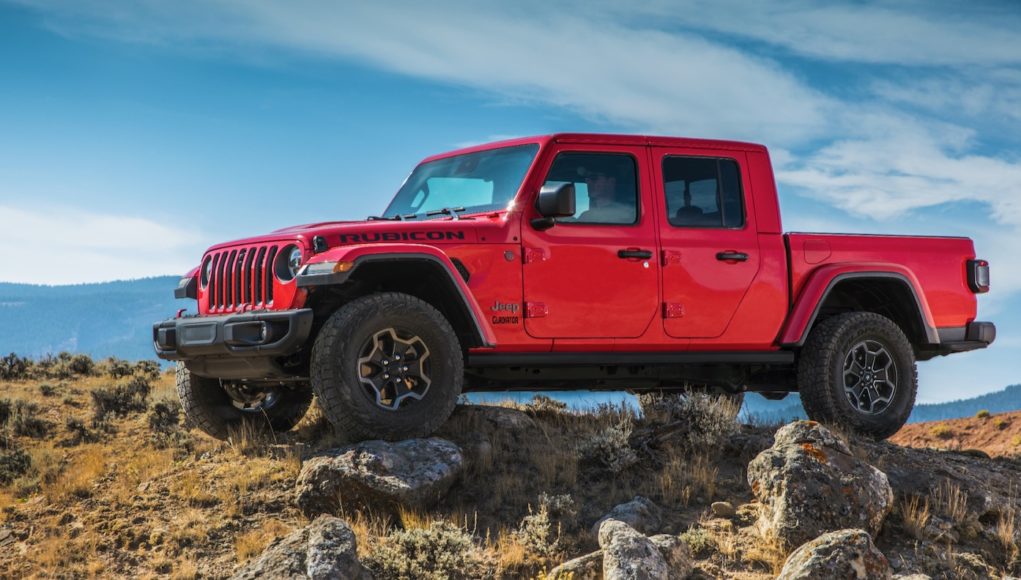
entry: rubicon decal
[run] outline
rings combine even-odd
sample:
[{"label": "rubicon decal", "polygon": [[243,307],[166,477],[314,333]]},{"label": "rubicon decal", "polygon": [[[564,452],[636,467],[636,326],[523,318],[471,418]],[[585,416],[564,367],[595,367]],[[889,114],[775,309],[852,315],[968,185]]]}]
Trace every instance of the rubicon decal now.
[{"label": "rubicon decal", "polygon": [[339,234],[339,244],[346,244],[380,242],[421,241],[456,241],[465,239],[465,231],[413,231],[409,232],[372,232]]}]

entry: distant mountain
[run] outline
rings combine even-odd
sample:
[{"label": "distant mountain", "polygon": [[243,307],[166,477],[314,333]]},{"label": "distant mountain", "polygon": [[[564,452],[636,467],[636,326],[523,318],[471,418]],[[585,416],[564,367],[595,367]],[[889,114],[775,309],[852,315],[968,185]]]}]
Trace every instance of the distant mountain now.
[{"label": "distant mountain", "polygon": [[62,351],[82,352],[100,358],[112,355],[130,360],[155,359],[151,344],[151,326],[154,322],[173,316],[179,308],[190,306],[194,310],[194,302],[176,301],[172,293],[180,277],[166,276],[104,283],[58,286],[0,283],[0,354],[13,352],[34,357]]}]

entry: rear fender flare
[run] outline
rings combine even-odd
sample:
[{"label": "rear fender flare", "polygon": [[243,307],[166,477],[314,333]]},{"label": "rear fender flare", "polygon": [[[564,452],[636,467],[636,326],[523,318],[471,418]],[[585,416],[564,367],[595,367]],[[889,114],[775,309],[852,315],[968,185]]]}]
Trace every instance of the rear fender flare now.
[{"label": "rear fender flare", "polygon": [[916,308],[914,313],[925,334],[925,339],[928,344],[940,344],[940,339],[924,294],[917,279],[909,269],[896,264],[842,264],[819,267],[810,277],[803,287],[791,310],[787,324],[781,334],[779,344],[788,347],[799,347],[803,345],[819,314],[821,308],[830,294],[840,283],[850,280],[894,280],[904,285],[913,296]]}]

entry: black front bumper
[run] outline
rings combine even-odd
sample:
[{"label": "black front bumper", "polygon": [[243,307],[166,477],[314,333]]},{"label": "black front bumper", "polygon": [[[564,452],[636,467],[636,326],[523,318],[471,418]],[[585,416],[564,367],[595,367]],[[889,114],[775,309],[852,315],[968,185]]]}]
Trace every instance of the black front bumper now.
[{"label": "black front bumper", "polygon": [[309,338],[313,322],[313,313],[311,309],[273,312],[268,311],[218,316],[193,316],[166,320],[153,325],[153,343],[157,356],[166,360],[183,361],[189,370],[201,376],[231,379],[262,379],[292,377],[293,373],[284,369],[276,360],[299,351]]}]

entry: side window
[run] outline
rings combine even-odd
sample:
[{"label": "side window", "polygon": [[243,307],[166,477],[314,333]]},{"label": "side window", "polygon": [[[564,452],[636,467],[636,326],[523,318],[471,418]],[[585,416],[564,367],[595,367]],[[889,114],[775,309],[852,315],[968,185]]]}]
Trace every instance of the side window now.
[{"label": "side window", "polygon": [[666,197],[669,224],[680,227],[721,228],[738,228],[744,226],[744,213],[743,198],[737,162],[731,159],[670,156],[663,159],[664,190]]},{"label": "side window", "polygon": [[614,224],[633,224],[637,222],[638,204],[637,172],[634,158],[625,154],[597,153],[561,153],[555,159],[546,178],[546,185],[574,184],[576,195],[576,212],[574,216],[560,219],[561,223]]}]

